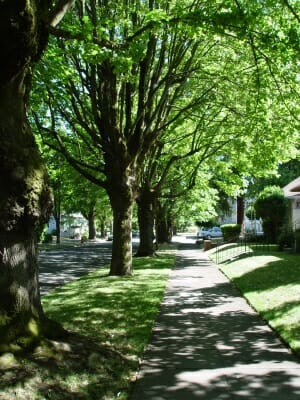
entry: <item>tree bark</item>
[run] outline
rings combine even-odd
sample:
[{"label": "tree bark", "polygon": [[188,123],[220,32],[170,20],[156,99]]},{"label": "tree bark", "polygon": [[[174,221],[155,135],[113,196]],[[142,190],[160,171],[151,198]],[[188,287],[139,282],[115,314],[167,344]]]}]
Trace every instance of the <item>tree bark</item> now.
[{"label": "tree bark", "polygon": [[158,204],[156,208],[156,240],[157,244],[168,243],[170,243],[172,239],[172,221],[169,215],[167,208],[158,203]]},{"label": "tree bark", "polygon": [[113,232],[112,255],[110,270],[110,275],[115,275],[119,276],[128,275],[132,275],[132,241],[131,237],[132,225],[132,220],[133,200],[131,203],[121,204],[116,205],[116,203],[112,201],[113,215],[114,218],[113,223]]},{"label": "tree bark", "polygon": [[107,233],[106,230],[105,223],[105,219],[103,218],[101,218],[100,223],[100,235],[103,240],[105,238]]},{"label": "tree bark", "polygon": [[54,217],[55,218],[56,232],[56,244],[60,244],[61,242],[61,215],[59,214]]},{"label": "tree bark", "polygon": [[152,256],[155,254],[154,243],[153,244],[154,234],[154,209],[153,211],[154,194],[149,188],[141,189],[140,193],[137,199],[138,213],[138,219],[140,235],[140,240],[139,247],[136,254],[137,257]]},{"label": "tree bark", "polygon": [[26,65],[18,74],[5,83],[0,83],[0,227],[0,309],[1,313],[0,328],[0,338],[4,347],[21,336],[34,337],[39,335],[41,323],[44,318],[40,298],[38,280],[37,241],[38,233],[43,225],[48,221],[52,204],[48,179],[29,125],[26,118],[25,107],[25,101],[27,69]]},{"label": "tree bark", "polygon": [[[127,275],[132,275],[132,215],[134,203],[134,184],[133,173],[121,167],[117,167],[114,172],[114,178],[108,185],[108,192],[113,214],[113,232],[112,255],[110,270],[110,275],[116,275],[120,276]],[[119,173],[120,174],[116,174],[116,169]]]},{"label": "tree bark", "polygon": [[240,224],[242,227],[242,225],[244,221],[244,212],[245,214],[244,207],[244,198],[242,196],[238,196],[240,197],[237,197],[237,224]]},{"label": "tree bark", "polygon": [[56,243],[59,244],[61,243],[61,202],[60,197],[59,195],[54,197],[54,202],[53,215],[55,220],[56,228]]},{"label": "tree bark", "polygon": [[95,211],[94,206],[88,213],[88,220],[89,236],[89,240],[93,240],[96,239],[96,234],[95,217]]},{"label": "tree bark", "polygon": [[1,56],[0,75],[0,232],[0,351],[8,349],[13,350],[30,343],[42,335],[47,321],[41,305],[38,281],[37,245],[38,233],[49,218],[52,202],[48,178],[26,116],[26,108],[30,84],[30,69],[33,62],[38,60],[48,40],[46,24],[41,21],[46,15],[51,2],[47,0],[39,2],[35,0],[2,0],[0,4],[0,52]]}]

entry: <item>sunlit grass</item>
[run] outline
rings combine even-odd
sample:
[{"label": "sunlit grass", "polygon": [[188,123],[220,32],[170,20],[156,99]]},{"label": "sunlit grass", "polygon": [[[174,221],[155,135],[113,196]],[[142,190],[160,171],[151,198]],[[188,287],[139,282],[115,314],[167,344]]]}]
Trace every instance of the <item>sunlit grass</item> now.
[{"label": "sunlit grass", "polygon": [[273,254],[243,258],[220,265],[221,270],[233,281],[250,303],[262,316],[279,334],[288,345],[296,352],[300,355],[300,256],[298,255],[275,252]]},{"label": "sunlit grass", "polygon": [[174,262],[174,252],[169,249],[152,258],[134,258],[134,275],[130,277],[108,277],[108,269],[102,269],[62,287],[43,298],[43,306],[47,316],[60,322],[71,334],[61,339],[47,343],[36,348],[33,355],[11,358],[8,365],[0,367],[0,396],[1,400],[22,399],[34,400],[39,399],[83,399],[126,400],[139,365],[139,361],[148,342],[155,317],[163,296],[169,272]]},{"label": "sunlit grass", "polygon": [[127,355],[138,356],[143,349],[150,333],[150,329],[164,290],[172,258],[166,255],[153,258],[134,259],[134,275],[130,277],[116,277],[108,276],[108,270],[101,270],[89,275],[78,281],[65,286],[44,298],[43,304],[48,316],[63,323],[65,328],[85,333],[103,343],[108,343]]},{"label": "sunlit grass", "polygon": [[81,244],[80,240],[71,239],[65,238],[61,238],[61,243],[57,244],[55,240],[53,242],[49,243],[39,243],[38,246],[39,251],[44,251],[57,250],[64,249],[70,247],[77,247],[81,245]]},{"label": "sunlit grass", "polygon": [[273,252],[278,250],[278,245],[273,244],[242,242],[236,243],[230,243],[222,244],[207,251],[207,253],[212,260],[217,263],[221,263],[228,262],[237,258],[246,257],[250,255],[254,255]]}]

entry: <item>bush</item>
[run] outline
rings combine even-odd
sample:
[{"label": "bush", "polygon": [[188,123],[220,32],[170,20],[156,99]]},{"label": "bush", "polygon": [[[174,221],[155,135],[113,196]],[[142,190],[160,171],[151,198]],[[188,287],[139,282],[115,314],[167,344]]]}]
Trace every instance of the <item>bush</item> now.
[{"label": "bush", "polygon": [[88,241],[88,237],[86,235],[82,235],[81,238],[81,243],[84,243]]},{"label": "bush", "polygon": [[264,235],[257,235],[254,233],[249,233],[247,234],[246,235],[246,241],[249,243],[265,243],[266,241]]},{"label": "bush", "polygon": [[285,248],[292,248],[294,247],[295,239],[295,234],[292,229],[288,226],[284,226],[281,230],[277,239],[279,247],[279,250],[283,250]]},{"label": "bush", "polygon": [[[40,230],[38,233],[38,242],[40,243],[50,243],[50,238],[48,236],[48,226],[45,224]],[[52,241],[52,237],[51,235],[51,239]],[[47,241],[48,239],[48,242]]]},{"label": "bush", "polygon": [[51,233],[45,233],[43,236],[42,243],[52,243],[52,240],[53,238]]},{"label": "bush", "polygon": [[234,241],[238,240],[241,230],[241,225],[239,224],[226,224],[221,226],[222,234],[223,232],[224,241]]},{"label": "bush", "polygon": [[296,253],[300,253],[300,231],[298,230],[294,232],[294,241],[295,249]]},{"label": "bush", "polygon": [[263,221],[263,229],[265,236],[267,240],[274,243],[278,242],[278,239],[281,227],[282,227],[286,219],[287,211],[287,201],[284,196],[283,192],[281,188],[277,186],[267,186],[259,195],[254,205],[257,217],[261,217]]}]

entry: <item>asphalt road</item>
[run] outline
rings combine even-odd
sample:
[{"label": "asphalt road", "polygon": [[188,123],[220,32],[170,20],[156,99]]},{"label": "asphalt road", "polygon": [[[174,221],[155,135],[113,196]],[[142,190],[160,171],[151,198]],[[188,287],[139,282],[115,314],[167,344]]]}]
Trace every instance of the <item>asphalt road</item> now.
[{"label": "asphalt road", "polygon": [[[111,255],[112,242],[106,241],[102,241],[98,242],[90,242],[77,246],[64,248],[59,250],[43,251],[39,253],[39,273],[40,289],[41,295],[45,295],[52,290],[69,282],[109,264],[110,263]],[[184,236],[177,236],[172,239],[176,242],[187,243],[194,243],[197,237],[193,236]],[[132,242],[133,246],[133,252],[135,252],[139,243],[139,239],[134,238]]]},{"label": "asphalt road", "polygon": [[65,249],[46,251],[42,251],[39,255],[39,278],[41,295],[44,295],[55,288],[63,285],[69,282],[109,264],[111,257],[111,242],[91,242],[75,247],[66,247]]}]

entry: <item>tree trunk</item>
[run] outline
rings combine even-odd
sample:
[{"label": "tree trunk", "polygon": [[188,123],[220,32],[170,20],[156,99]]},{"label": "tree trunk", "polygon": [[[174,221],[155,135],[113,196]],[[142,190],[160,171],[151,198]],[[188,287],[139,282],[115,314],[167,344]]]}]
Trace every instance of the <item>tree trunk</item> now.
[{"label": "tree trunk", "polygon": [[40,298],[38,281],[37,242],[38,231],[48,221],[51,207],[51,196],[47,176],[31,131],[26,119],[24,97],[26,86],[24,82],[26,75],[26,66],[20,73],[5,83],[0,83],[0,229],[0,316],[0,339],[4,348],[21,336],[33,338],[39,335],[41,322],[44,318]]},{"label": "tree trunk", "polygon": [[[110,199],[113,215],[113,232],[112,255],[110,270],[110,275],[116,275],[120,276],[127,275],[132,275],[132,215],[134,203],[133,180],[133,173],[128,172],[125,168],[117,167],[114,173],[114,178],[108,186],[108,194]],[[120,175],[116,173],[116,170],[120,172]]]},{"label": "tree trunk", "polygon": [[169,234],[168,225],[166,219],[163,218],[156,221],[156,240],[158,244],[168,243],[170,241],[169,238]]},{"label": "tree trunk", "polygon": [[105,238],[107,233],[106,230],[105,223],[105,219],[103,218],[101,218],[100,223],[100,235],[103,240]]},{"label": "tree trunk", "polygon": [[240,197],[237,197],[237,224],[240,224],[242,227],[244,220],[244,212],[245,214],[244,207],[244,198],[242,196],[238,196]]},{"label": "tree trunk", "polygon": [[159,202],[156,208],[156,240],[157,244],[168,243],[170,243],[172,239],[172,221],[169,215],[167,207],[162,206]]},{"label": "tree trunk", "polygon": [[89,240],[93,240],[96,239],[96,234],[95,217],[95,213],[94,206],[88,213],[88,220],[89,236]]},{"label": "tree trunk", "polygon": [[55,220],[56,228],[56,243],[59,244],[61,243],[61,210],[60,203],[61,205],[60,198],[59,200],[56,196],[54,199],[54,204],[53,215]]},{"label": "tree trunk", "polygon": [[139,247],[136,254],[137,257],[149,256],[153,256],[155,252],[154,247],[153,241],[154,237],[154,213],[153,208],[154,194],[147,188],[141,190],[140,194],[137,199],[138,213],[138,219],[140,235],[140,240]]},{"label": "tree trunk", "polygon": [[58,214],[56,214],[54,218],[55,218],[56,230],[56,244],[60,244],[61,242],[61,217],[60,213]]},{"label": "tree trunk", "polygon": [[126,204],[118,204],[112,203],[113,215],[114,218],[113,223],[113,232],[112,255],[110,270],[110,275],[119,275],[119,276],[132,274],[132,241],[131,237],[132,225],[132,220],[133,200],[130,205],[129,203]]}]

